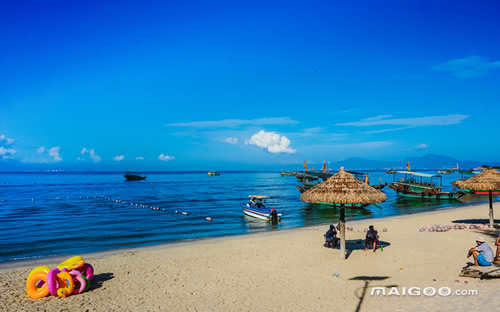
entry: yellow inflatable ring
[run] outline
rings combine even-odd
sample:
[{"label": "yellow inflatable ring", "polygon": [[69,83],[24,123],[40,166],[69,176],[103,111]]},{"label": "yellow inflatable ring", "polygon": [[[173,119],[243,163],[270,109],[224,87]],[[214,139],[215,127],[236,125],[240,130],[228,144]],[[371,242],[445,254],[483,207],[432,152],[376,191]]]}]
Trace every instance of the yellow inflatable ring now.
[{"label": "yellow inflatable ring", "polygon": [[35,273],[44,272],[42,273],[48,274],[48,273],[50,270],[51,269],[47,266],[39,266],[35,268],[29,273],[29,274],[27,279],[29,280]]},{"label": "yellow inflatable ring", "polygon": [[[71,276],[68,272],[64,271],[63,271],[59,273],[58,272],[57,276],[59,283],[59,288],[57,292],[58,295],[63,298],[67,296],[72,294],[74,289],[74,282]],[[59,290],[64,289],[64,291],[59,292],[61,291]]]},{"label": "yellow inflatable ring", "polygon": [[[26,291],[29,297],[35,299],[39,299],[44,297],[48,295],[49,291],[46,280],[47,278],[47,274],[42,272],[37,272],[33,274],[30,274],[30,276],[27,280],[26,285]],[[43,282],[43,285],[40,286],[40,282]]]},{"label": "yellow inflatable ring", "polygon": [[72,269],[77,269],[83,266],[85,263],[84,259],[80,256],[74,256],[60,263],[57,267],[59,270],[63,270],[65,268],[69,271],[74,270]]}]

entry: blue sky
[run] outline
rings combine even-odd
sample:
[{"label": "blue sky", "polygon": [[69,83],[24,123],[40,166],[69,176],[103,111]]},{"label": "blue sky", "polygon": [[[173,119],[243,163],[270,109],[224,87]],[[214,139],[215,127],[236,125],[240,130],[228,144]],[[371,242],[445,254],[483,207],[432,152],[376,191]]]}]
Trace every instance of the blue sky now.
[{"label": "blue sky", "polygon": [[355,6],[345,1],[209,2],[128,1],[79,3],[30,1],[3,4],[0,13],[0,69],[0,167],[13,166],[112,169],[183,169],[280,167],[299,164],[305,159],[318,164],[324,159],[334,161],[351,157],[390,160],[429,153],[447,155],[462,159],[496,161],[500,160],[500,144],[496,144],[500,124],[500,6],[497,1],[475,3],[455,1],[385,1],[383,5],[370,1],[358,1]]}]

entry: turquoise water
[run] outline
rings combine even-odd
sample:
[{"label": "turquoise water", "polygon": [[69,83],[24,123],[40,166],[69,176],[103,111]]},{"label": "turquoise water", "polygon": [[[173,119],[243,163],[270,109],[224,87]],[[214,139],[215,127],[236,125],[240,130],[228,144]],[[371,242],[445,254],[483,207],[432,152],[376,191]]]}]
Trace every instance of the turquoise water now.
[{"label": "turquoise water", "polygon": [[[339,211],[329,207],[302,203],[296,187],[298,183],[295,177],[281,177],[278,172],[225,172],[219,177],[210,177],[204,172],[171,172],[167,173],[147,173],[147,181],[125,182],[122,173],[0,173],[0,262],[30,259],[47,256],[77,254],[123,248],[151,245],[198,238],[242,234],[337,222]],[[427,201],[399,198],[386,186],[387,202],[377,205],[372,205],[362,210],[348,210],[345,216],[349,219],[376,218],[438,209],[465,204],[457,201]],[[243,215],[239,204],[250,194],[262,194],[271,196],[267,203],[283,213],[282,223],[275,226]],[[371,172],[370,183],[392,182],[392,176],[381,172]],[[457,179],[457,174],[444,176],[444,186]],[[486,198],[467,198],[466,202],[484,202]],[[211,217],[213,221],[207,222],[205,217]],[[152,210],[151,206],[161,210]]]}]

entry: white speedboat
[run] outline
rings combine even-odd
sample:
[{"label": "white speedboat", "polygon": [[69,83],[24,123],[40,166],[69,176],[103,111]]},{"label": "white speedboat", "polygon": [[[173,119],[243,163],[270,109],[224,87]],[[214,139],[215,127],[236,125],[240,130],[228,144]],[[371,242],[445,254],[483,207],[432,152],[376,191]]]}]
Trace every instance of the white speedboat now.
[{"label": "white speedboat", "polygon": [[250,200],[241,204],[243,211],[245,215],[263,220],[269,221],[273,221],[273,215],[275,218],[275,222],[279,222],[281,218],[282,214],[278,212],[273,208],[269,208],[264,205],[263,200],[270,197],[262,195],[249,195]]}]

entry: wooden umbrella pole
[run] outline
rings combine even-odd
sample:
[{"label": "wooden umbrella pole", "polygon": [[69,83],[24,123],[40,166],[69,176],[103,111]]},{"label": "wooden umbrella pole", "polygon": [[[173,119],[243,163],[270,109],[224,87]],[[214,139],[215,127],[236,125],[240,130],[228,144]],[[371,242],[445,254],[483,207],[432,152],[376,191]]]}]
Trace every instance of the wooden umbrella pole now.
[{"label": "wooden umbrella pole", "polygon": [[490,189],[489,194],[489,223],[492,228],[494,225],[494,221],[493,204],[493,199],[492,192]]},{"label": "wooden umbrella pole", "polygon": [[343,204],[342,204],[340,208],[340,254],[342,259],[345,259],[346,257],[346,247],[345,228],[345,208]]}]

